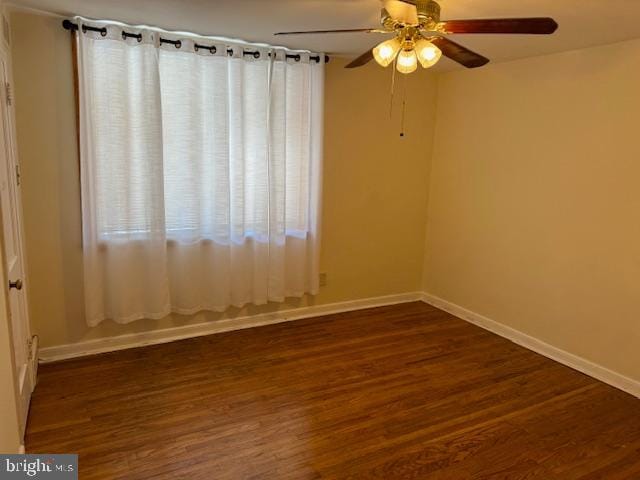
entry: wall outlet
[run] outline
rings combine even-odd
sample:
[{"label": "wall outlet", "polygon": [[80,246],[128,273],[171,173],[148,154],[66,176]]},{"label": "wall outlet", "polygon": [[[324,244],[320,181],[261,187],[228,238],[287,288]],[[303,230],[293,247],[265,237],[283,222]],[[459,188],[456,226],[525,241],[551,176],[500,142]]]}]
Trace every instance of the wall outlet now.
[{"label": "wall outlet", "polygon": [[327,273],[320,273],[319,276],[319,285],[322,286],[326,286],[327,284]]}]

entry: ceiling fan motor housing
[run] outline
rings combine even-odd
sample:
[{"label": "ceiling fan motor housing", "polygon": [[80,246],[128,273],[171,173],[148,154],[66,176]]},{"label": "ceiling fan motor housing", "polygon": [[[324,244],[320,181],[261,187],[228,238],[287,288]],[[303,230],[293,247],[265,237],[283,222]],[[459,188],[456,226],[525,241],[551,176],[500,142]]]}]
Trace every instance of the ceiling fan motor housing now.
[{"label": "ceiling fan motor housing", "polygon": [[440,20],[441,7],[436,1],[432,0],[416,0],[417,15],[419,20],[420,25],[428,29],[431,29],[428,27],[434,27]]},{"label": "ceiling fan motor housing", "polygon": [[414,26],[433,31],[440,20],[440,15],[441,7],[435,0],[415,0],[415,5],[417,13],[418,24],[409,23],[405,23],[394,18],[387,10],[383,8],[381,16],[381,24],[385,30],[390,31],[396,30],[410,26],[414,27]]}]

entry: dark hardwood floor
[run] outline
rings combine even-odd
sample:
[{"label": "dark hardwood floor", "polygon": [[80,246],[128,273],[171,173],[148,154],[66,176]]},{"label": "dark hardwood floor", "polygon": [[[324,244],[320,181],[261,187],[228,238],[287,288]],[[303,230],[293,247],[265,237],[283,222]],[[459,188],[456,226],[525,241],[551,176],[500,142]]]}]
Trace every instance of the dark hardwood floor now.
[{"label": "dark hardwood floor", "polygon": [[80,479],[393,479],[545,479],[640,479],[640,400],[635,398],[422,303],[411,303],[216,335],[107,354],[42,366],[32,405],[26,441],[28,453],[79,453]]}]

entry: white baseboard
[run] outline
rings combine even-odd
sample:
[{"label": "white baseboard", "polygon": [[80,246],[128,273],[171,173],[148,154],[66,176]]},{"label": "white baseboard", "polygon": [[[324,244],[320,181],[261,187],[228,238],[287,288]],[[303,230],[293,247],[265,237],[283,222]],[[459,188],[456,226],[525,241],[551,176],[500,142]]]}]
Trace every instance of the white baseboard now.
[{"label": "white baseboard", "polygon": [[408,293],[290,309],[269,313],[239,317],[210,322],[126,335],[90,340],[72,344],[41,348],[39,354],[40,363],[47,363],[95,354],[170,342],[183,339],[310,318],[357,310],[417,301],[422,301],[511,341],[517,344],[633,395],[640,398],[640,382],[613,371],[583,358],[553,346],[545,342],[436,296],[426,293]]},{"label": "white baseboard", "polygon": [[41,363],[46,363],[90,355],[174,341],[189,338],[242,329],[286,322],[302,319],[370,308],[412,302],[422,300],[422,294],[418,292],[408,293],[355,300],[336,303],[282,310],[278,312],[252,315],[159,330],[84,341],[72,344],[40,348],[39,357]]},{"label": "white baseboard", "polygon": [[427,293],[423,293],[422,301],[511,341],[521,346],[558,362],[630,394],[640,398],[640,381],[635,380],[578,356],[553,346],[541,340],[526,334],[448,301]]}]

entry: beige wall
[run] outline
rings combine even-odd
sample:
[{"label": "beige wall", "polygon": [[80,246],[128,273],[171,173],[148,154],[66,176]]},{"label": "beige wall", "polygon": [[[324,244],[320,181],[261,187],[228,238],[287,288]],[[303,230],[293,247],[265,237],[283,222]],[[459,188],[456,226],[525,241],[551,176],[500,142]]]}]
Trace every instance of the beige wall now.
[{"label": "beige wall", "polygon": [[640,381],[640,143],[637,138],[640,125],[640,40],[625,43],[490,66],[477,71],[448,73],[439,78],[438,110],[430,189],[424,290],[632,378]]},{"label": "beige wall", "polygon": [[[399,112],[396,108],[393,120],[389,120],[390,71],[371,66],[357,70],[345,70],[343,61],[333,59],[327,66],[323,225],[322,271],[328,273],[328,284],[312,302],[318,304],[420,290],[429,163],[435,109],[436,79],[427,73],[408,77],[407,136],[399,138]],[[203,314],[188,318],[175,316],[159,321],[140,321],[124,326],[107,322],[91,330],[85,325],[83,316],[80,205],[69,34],[60,27],[61,19],[20,12],[12,14],[16,102],[20,158],[22,165],[26,239],[29,268],[30,306],[34,333],[40,334],[42,347],[76,342],[86,339],[154,329],[219,318],[219,314]],[[279,308],[272,305],[267,307],[249,308],[249,313]],[[289,305],[305,304],[306,300],[293,301]],[[247,313],[230,310],[229,315]]]}]

